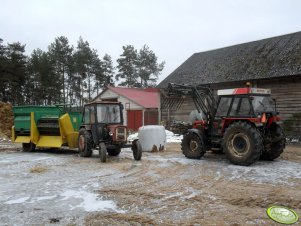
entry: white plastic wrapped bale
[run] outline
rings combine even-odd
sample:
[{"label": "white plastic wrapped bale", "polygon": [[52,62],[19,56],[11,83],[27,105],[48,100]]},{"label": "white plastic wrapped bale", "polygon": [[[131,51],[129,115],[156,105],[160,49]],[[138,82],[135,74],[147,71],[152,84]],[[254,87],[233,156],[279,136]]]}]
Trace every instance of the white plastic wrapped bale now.
[{"label": "white plastic wrapped bale", "polygon": [[148,126],[144,126],[139,128],[138,133],[138,137],[140,141],[142,148],[143,151],[163,151],[166,144],[166,135],[164,126],[150,125]]}]

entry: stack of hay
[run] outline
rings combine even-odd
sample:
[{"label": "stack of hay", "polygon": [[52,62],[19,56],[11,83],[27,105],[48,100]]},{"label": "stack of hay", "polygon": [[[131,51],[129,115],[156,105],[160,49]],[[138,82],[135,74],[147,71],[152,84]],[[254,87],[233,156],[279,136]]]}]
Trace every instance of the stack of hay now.
[{"label": "stack of hay", "polygon": [[13,115],[12,106],[10,103],[6,103],[0,102],[0,136],[12,137],[11,136],[11,128],[13,124]]}]

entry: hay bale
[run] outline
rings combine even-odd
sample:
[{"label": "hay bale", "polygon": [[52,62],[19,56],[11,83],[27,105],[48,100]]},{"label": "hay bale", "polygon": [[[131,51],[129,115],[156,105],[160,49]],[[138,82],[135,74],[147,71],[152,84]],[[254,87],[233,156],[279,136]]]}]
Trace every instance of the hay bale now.
[{"label": "hay bale", "polygon": [[8,137],[11,137],[11,128],[13,124],[13,114],[12,105],[9,103],[0,102],[0,135],[4,135]]}]

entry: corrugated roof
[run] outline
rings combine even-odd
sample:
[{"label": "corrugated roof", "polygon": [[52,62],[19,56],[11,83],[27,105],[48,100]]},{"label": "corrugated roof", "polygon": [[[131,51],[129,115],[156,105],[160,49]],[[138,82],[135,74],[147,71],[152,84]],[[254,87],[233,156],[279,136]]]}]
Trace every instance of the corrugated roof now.
[{"label": "corrugated roof", "polygon": [[159,108],[160,102],[159,93],[158,89],[154,88],[150,89],[149,88],[145,89],[135,88],[117,87],[113,87],[109,86],[107,88],[118,94],[123,96],[129,99],[139,105],[145,108]]},{"label": "corrugated roof", "polygon": [[294,33],[261,40],[218,49],[194,54],[189,58],[166,78],[157,86],[164,89],[170,82],[174,83],[201,84],[207,84],[220,83],[232,81],[238,81],[279,77],[295,75],[301,75],[301,32]]}]

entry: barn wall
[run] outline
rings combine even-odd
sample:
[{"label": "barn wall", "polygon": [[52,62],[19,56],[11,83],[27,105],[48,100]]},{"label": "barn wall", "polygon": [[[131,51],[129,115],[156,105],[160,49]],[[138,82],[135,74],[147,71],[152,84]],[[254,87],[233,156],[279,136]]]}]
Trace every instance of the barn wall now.
[{"label": "barn wall", "polygon": [[[254,81],[250,81],[253,87],[266,88],[271,89],[272,97],[276,99],[277,105],[277,109],[280,115],[284,122],[284,127],[287,134],[292,134],[301,133],[301,76],[297,76],[293,77],[289,77],[276,79],[266,79]],[[177,110],[173,109],[169,109],[161,104],[161,120],[168,126],[170,120],[174,120],[189,121],[189,115],[191,111],[195,109],[194,103],[191,98],[187,97],[181,100],[183,100],[182,104]],[[220,89],[236,88],[241,87],[245,87],[246,81],[241,81],[239,82],[234,82],[215,84],[211,84],[210,86],[215,92]],[[161,95],[161,103],[166,102],[164,95]]]},{"label": "barn wall", "polygon": [[258,81],[258,87],[266,88],[270,88],[272,92],[272,97],[276,99],[277,105],[277,110],[280,114],[280,116],[284,122],[284,127],[288,135],[289,134],[296,134],[296,133],[300,135],[301,131],[301,76],[296,77],[280,79],[267,80],[263,81]]},{"label": "barn wall", "polygon": [[145,109],[144,114],[144,125],[158,125],[159,123],[159,118],[158,109]]}]

